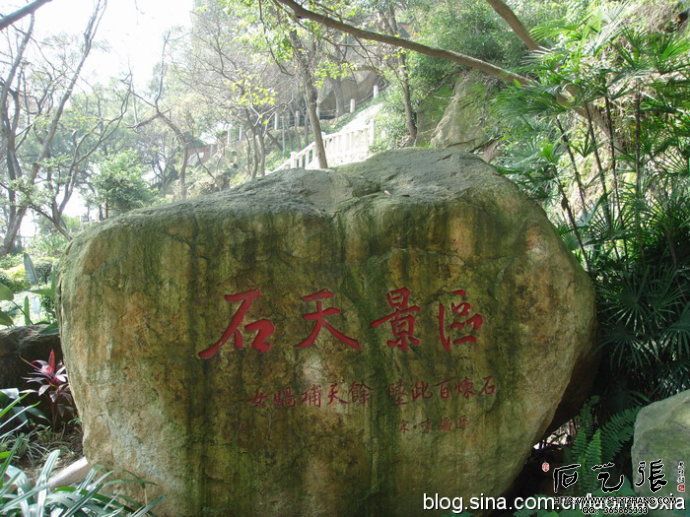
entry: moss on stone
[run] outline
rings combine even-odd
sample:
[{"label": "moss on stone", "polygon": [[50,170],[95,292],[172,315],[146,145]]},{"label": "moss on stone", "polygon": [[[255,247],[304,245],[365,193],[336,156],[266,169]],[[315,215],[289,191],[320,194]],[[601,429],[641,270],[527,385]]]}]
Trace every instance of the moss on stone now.
[{"label": "moss on stone", "polygon": [[[142,209],[96,226],[74,240],[65,260],[60,284],[64,350],[84,426],[86,455],[92,461],[131,471],[158,484],[167,497],[164,511],[171,515],[342,515],[413,514],[421,510],[421,493],[440,492],[459,495],[499,494],[509,486],[532,446],[548,426],[578,360],[591,349],[594,325],[593,292],[587,276],[564,248],[542,212],[510,183],[477,158],[450,152],[406,150],[379,154],[366,162],[332,171],[286,171],[226,192],[151,209]],[[276,326],[272,349],[263,355],[248,347],[253,335],[245,333],[245,350],[235,350],[229,341],[218,356],[203,362],[196,354],[220,337],[237,307],[224,301],[223,295],[257,288],[263,291],[244,321],[270,317]],[[392,403],[387,388],[396,382],[481,380],[485,376],[496,377],[496,396],[420,400],[399,406]],[[438,306],[459,301],[450,292],[465,289],[474,308],[486,318],[477,344],[444,349],[439,342]],[[390,312],[385,293],[402,285],[411,289],[411,304],[420,305],[416,333],[422,344],[405,351],[389,347],[390,327],[371,328],[370,322]],[[301,316],[315,308],[300,297],[327,287],[336,295],[329,302],[343,310],[331,320],[338,329],[362,342],[358,352],[322,333],[316,345],[303,351],[294,348],[312,329]],[[286,387],[298,395],[314,384],[323,387],[323,407],[253,407],[248,401],[260,390],[271,394]],[[330,383],[348,384],[356,380],[374,389],[367,405],[325,405]],[[463,417],[469,422],[466,430],[400,433],[401,422]]]}]

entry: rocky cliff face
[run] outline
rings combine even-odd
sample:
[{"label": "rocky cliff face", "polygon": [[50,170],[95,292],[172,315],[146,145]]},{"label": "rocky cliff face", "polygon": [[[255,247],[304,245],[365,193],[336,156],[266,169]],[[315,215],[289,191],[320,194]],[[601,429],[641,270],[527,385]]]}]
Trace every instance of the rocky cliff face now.
[{"label": "rocky cliff face", "polygon": [[469,152],[481,149],[486,151],[484,147],[491,146],[490,152],[494,152],[491,144],[491,120],[489,112],[489,106],[490,100],[488,86],[484,77],[474,73],[459,74],[454,86],[453,93],[444,111],[441,119],[434,130],[430,142],[433,147],[440,148],[447,148],[459,151]]},{"label": "rocky cliff face", "polygon": [[130,471],[156,484],[166,497],[163,515],[421,515],[423,494],[497,495],[511,485],[531,447],[549,425],[578,361],[592,350],[594,326],[594,295],[588,278],[561,243],[541,210],[484,162],[467,155],[437,151],[400,151],[380,154],[364,163],[334,171],[286,171],[227,192],[133,213],[103,223],[75,239],[66,258],[60,284],[63,347],[85,432],[85,451],[90,462]]}]

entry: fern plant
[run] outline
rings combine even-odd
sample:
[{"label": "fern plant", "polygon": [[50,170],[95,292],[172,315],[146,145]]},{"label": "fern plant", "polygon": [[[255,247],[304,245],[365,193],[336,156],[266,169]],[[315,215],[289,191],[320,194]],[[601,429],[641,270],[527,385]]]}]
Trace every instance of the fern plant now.
[{"label": "fern plant", "polygon": [[[579,495],[601,492],[601,483],[597,478],[597,474],[592,467],[609,463],[616,465],[616,460],[623,447],[632,440],[635,420],[639,411],[639,407],[630,408],[613,415],[602,426],[597,426],[595,411],[596,406],[599,402],[598,397],[594,397],[583,406],[577,419],[579,425],[571,447],[567,449],[565,456],[566,463],[580,464],[580,479],[574,487]],[[617,473],[612,478],[621,473],[620,467],[617,465]]]},{"label": "fern plant", "polygon": [[[631,441],[634,433],[634,425],[640,407],[629,408],[610,417],[600,426],[598,413],[601,409],[599,397],[593,397],[585,403],[576,419],[577,431],[573,441],[565,452],[564,465],[578,465],[578,481],[564,492],[571,496],[584,496],[588,494],[595,496],[633,496],[634,492],[628,478],[624,477],[622,486],[612,494],[602,490],[602,481],[597,478],[601,465],[613,465],[606,470],[610,475],[607,486],[614,485],[624,472],[621,466],[629,464],[629,459],[621,460],[621,453]],[[557,512],[542,510],[522,510],[514,513],[514,517],[574,517],[583,515],[579,508]],[[590,515],[602,515],[602,513],[593,513]]]}]

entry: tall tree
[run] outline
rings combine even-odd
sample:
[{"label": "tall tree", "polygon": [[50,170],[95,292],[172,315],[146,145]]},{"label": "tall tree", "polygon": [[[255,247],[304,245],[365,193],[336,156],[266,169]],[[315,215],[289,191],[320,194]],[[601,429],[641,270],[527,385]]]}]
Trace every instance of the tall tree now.
[{"label": "tall tree", "polygon": [[[33,44],[34,16],[30,13],[28,25],[22,30],[12,27],[6,34],[7,43],[3,58],[2,75],[0,79],[0,136],[4,156],[3,179],[0,185],[4,196],[3,211],[6,223],[5,233],[0,248],[0,255],[15,250],[17,236],[23,220],[31,204],[31,195],[47,160],[51,158],[56,135],[68,102],[72,95],[85,62],[91,51],[94,39],[106,6],[106,0],[98,0],[83,32],[81,44],[76,52],[65,55],[63,59],[52,60],[48,58],[38,63],[27,59],[28,48]],[[29,141],[34,143],[31,149],[27,148],[25,154],[23,148]]]},{"label": "tall tree", "polygon": [[233,135],[226,135],[228,146],[234,146],[239,127],[243,127],[247,149],[247,169],[250,177],[264,176],[266,172],[266,157],[272,144],[277,148],[281,147],[271,133],[275,128],[278,106],[278,101],[276,93],[279,89],[292,90],[289,78],[281,73],[269,54],[254,41],[247,42],[244,29],[216,2],[207,2],[202,12],[197,15],[193,28],[191,49],[180,75],[181,80],[190,87],[194,86],[196,93],[203,99],[209,120],[216,121],[228,131],[234,127]]},{"label": "tall tree", "polygon": [[187,196],[187,170],[191,156],[190,151],[195,141],[192,114],[188,111],[181,113],[173,107],[178,104],[179,99],[166,98],[166,88],[169,84],[170,79],[169,74],[168,51],[172,33],[168,32],[164,37],[163,49],[157,75],[154,82],[155,86],[151,95],[142,94],[132,89],[133,96],[145,106],[150,114],[140,118],[141,114],[137,111],[137,119],[133,127],[138,130],[155,121],[161,121],[175,136],[182,156],[177,175],[180,188],[180,197],[184,200]]},{"label": "tall tree", "polygon": [[315,149],[320,168],[327,168],[328,164],[322,136],[322,130],[317,108],[318,95],[314,73],[318,61],[326,57],[322,47],[324,38],[319,35],[317,30],[305,30],[301,21],[290,12],[283,9],[270,2],[261,2],[251,5],[241,0],[219,0],[230,15],[236,16],[252,24],[253,28],[250,32],[254,35],[253,42],[256,47],[266,49],[278,65],[286,72],[289,66],[293,72],[299,78],[309,122],[314,138]]}]

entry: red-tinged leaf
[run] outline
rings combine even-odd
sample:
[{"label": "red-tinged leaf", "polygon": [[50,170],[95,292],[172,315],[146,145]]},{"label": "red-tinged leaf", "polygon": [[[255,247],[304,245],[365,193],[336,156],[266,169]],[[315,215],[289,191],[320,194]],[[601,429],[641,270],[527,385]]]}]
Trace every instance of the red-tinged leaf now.
[{"label": "red-tinged leaf", "polygon": [[45,361],[41,360],[35,360],[30,363],[33,368],[37,371],[40,371],[49,364]]},{"label": "red-tinged leaf", "polygon": [[42,396],[50,387],[49,385],[44,385],[40,387],[38,391],[38,396]]},{"label": "red-tinged leaf", "polygon": [[60,383],[66,383],[67,381],[67,376],[64,374],[59,374],[54,376],[55,380],[56,380]]},{"label": "red-tinged leaf", "polygon": [[51,371],[55,371],[55,369],[56,363],[54,350],[51,349],[51,351],[49,357],[49,363],[51,370]]}]

